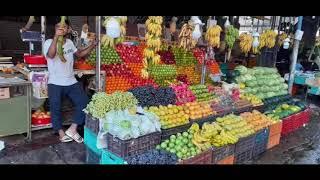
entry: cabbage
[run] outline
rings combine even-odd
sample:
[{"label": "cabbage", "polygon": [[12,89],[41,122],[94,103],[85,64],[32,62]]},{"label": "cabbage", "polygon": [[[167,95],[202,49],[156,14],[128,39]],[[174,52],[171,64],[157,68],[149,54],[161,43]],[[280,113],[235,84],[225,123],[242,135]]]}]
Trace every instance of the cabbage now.
[{"label": "cabbage", "polygon": [[245,66],[241,65],[238,66],[234,69],[237,70],[240,72],[241,76],[242,75],[247,73],[247,68]]},{"label": "cabbage", "polygon": [[273,92],[268,92],[266,96],[267,98],[274,97],[276,94]]},{"label": "cabbage", "polygon": [[283,85],[282,83],[282,89],[287,90],[288,89],[288,85],[284,83]]},{"label": "cabbage", "polygon": [[279,77],[279,82],[284,83],[285,81],[285,79],[281,77],[280,79]]},{"label": "cabbage", "polygon": [[254,87],[258,85],[257,82],[258,81],[247,81],[246,84],[246,86],[250,87]]}]

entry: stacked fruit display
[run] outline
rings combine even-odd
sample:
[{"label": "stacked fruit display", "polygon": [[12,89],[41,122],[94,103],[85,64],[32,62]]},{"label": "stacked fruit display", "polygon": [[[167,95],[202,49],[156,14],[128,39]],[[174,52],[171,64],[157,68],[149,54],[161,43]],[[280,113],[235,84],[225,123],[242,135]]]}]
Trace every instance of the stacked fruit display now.
[{"label": "stacked fruit display", "polygon": [[189,117],[187,114],[186,115],[182,106],[178,106],[169,104],[168,106],[158,106],[160,107],[150,106],[152,107],[148,108],[148,111],[155,113],[160,119],[161,127],[162,129],[166,129],[175,127],[190,123],[189,122]]},{"label": "stacked fruit display", "polygon": [[196,48],[193,50],[193,54],[196,59],[197,59],[198,63],[199,64],[203,64],[205,57],[205,50],[204,49]]},{"label": "stacked fruit display", "polygon": [[171,86],[173,89],[176,95],[176,105],[182,105],[188,102],[194,102],[196,99],[195,95],[193,93],[189,88],[188,90],[188,85],[186,84],[182,84],[178,85],[171,85]]},{"label": "stacked fruit display", "polygon": [[128,63],[125,63],[131,71],[136,77],[140,77],[141,73],[141,71],[143,68],[143,64],[141,63],[132,63],[126,62]]},{"label": "stacked fruit display", "polygon": [[236,80],[238,84],[243,83],[245,84],[245,88],[242,91],[242,93],[249,93],[255,95],[260,98],[263,99],[287,94],[288,85],[285,82],[284,78],[281,77],[277,70],[278,69],[273,68],[261,67],[255,67],[251,69],[243,66],[238,66],[237,65],[236,70],[240,72],[240,76],[238,76],[234,79]]},{"label": "stacked fruit display", "polygon": [[197,102],[193,102],[189,103],[189,102],[185,104],[184,109],[185,113],[188,114],[191,120],[195,120],[203,118],[203,117],[207,117],[216,113],[213,111],[212,111],[210,104],[205,102],[200,102],[202,103]]},{"label": "stacked fruit display", "polygon": [[204,123],[201,129],[199,129],[199,125],[197,124],[193,124],[190,129],[195,132],[194,133],[192,141],[197,147],[203,151],[204,151],[212,147],[212,146],[217,147],[221,147],[230,144],[235,144],[238,140],[238,138],[234,136],[229,132],[226,132],[221,126],[216,123]]},{"label": "stacked fruit display", "polygon": [[197,62],[197,61],[192,52],[190,51],[185,50],[185,49],[174,47],[172,51],[173,52],[177,67],[178,66],[194,66]]},{"label": "stacked fruit display", "polygon": [[152,86],[139,86],[141,87],[137,87],[130,90],[129,91],[133,93],[136,98],[138,99],[139,105],[143,107],[158,106],[163,105],[161,106],[166,106],[170,104],[175,104],[176,96],[173,89],[169,87],[162,87],[156,88]]},{"label": "stacked fruit display", "polygon": [[[114,48],[112,47],[108,47],[102,46],[101,49],[101,64],[111,64],[120,63],[122,62],[118,54]],[[94,49],[89,56],[88,59],[88,63],[92,65],[95,65],[96,59],[96,53]]]},{"label": "stacked fruit display", "polygon": [[171,138],[164,141],[159,145],[156,146],[157,149],[162,149],[177,155],[180,160],[187,159],[197,155],[201,153],[201,150],[195,146],[192,142],[193,136],[193,132],[188,130],[188,132],[178,133],[169,137]]},{"label": "stacked fruit display", "polygon": [[143,165],[150,164],[154,165],[158,164],[165,165],[171,164],[173,165],[177,163],[178,159],[177,155],[163,150],[159,150],[153,149],[141,154],[139,154],[131,156],[126,158],[126,162],[129,164],[136,165]]},{"label": "stacked fruit display", "polygon": [[167,86],[176,79],[177,75],[177,72],[175,66],[171,65],[167,65],[163,64],[161,65],[156,65],[149,68],[149,71],[151,76],[155,81],[158,85],[163,86]]},{"label": "stacked fruit display", "polygon": [[85,113],[89,114],[95,118],[104,118],[107,112],[111,111],[112,110],[124,110],[129,108],[136,107],[138,103],[138,101],[131,92],[116,92],[111,94],[107,94],[103,92],[99,92],[95,94],[94,94],[91,100],[87,106],[84,110]]},{"label": "stacked fruit display", "polygon": [[216,121],[218,124],[228,132],[238,138],[242,138],[246,137],[255,133],[253,125],[248,124],[242,117],[231,114],[218,119],[217,117]]},{"label": "stacked fruit display", "polygon": [[178,74],[177,79],[176,77],[177,81],[184,83],[188,85],[190,85],[190,82],[188,80],[188,76],[184,74]]},{"label": "stacked fruit display", "polygon": [[271,116],[277,117],[281,119],[289,116],[293,114],[295,114],[301,111],[301,108],[299,106],[295,105],[281,104],[283,105],[280,105],[274,110],[270,112],[268,112],[266,113],[273,115]]},{"label": "stacked fruit display", "polygon": [[269,117],[263,114],[258,111],[255,110],[251,112],[246,112],[239,115],[247,122],[247,123],[253,125],[255,131],[258,131],[269,126],[273,124],[273,120]]},{"label": "stacked fruit display", "polygon": [[262,100],[258,97],[252,94],[240,94],[240,98],[248,101],[253,105],[255,106],[263,104]]},{"label": "stacked fruit display", "polygon": [[198,74],[195,70],[195,67],[193,66],[184,67],[180,66],[182,67],[177,67],[177,71],[178,75],[185,75],[187,78],[188,83],[193,84],[198,84],[200,83],[200,79],[201,77],[199,72]]},{"label": "stacked fruit display", "polygon": [[213,99],[214,97],[213,93],[210,93],[207,86],[205,85],[198,84],[200,85],[195,85],[189,86],[189,88],[193,93],[196,96],[196,100],[199,102],[205,101],[209,101]]},{"label": "stacked fruit display", "polygon": [[174,64],[176,63],[174,57],[173,53],[172,52],[167,50],[168,51],[161,50],[163,51],[159,51],[158,54],[160,55],[161,61],[165,64]]},{"label": "stacked fruit display", "polygon": [[210,73],[213,74],[220,74],[221,72],[219,64],[214,60],[210,60],[207,62],[207,66],[208,68]]},{"label": "stacked fruit display", "polygon": [[120,44],[116,46],[116,50],[119,54],[122,60],[126,63],[142,63],[142,59],[143,59],[141,50],[137,47],[139,46],[131,45]]}]

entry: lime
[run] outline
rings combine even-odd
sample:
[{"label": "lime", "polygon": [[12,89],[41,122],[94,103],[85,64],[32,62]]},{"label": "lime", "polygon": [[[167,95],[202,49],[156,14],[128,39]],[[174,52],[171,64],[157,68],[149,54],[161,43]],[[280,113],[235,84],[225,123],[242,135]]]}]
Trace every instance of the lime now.
[{"label": "lime", "polygon": [[176,136],[175,135],[171,135],[170,138],[171,139],[176,139]]},{"label": "lime", "polygon": [[183,156],[184,155],[180,152],[177,152],[177,156],[180,160]]},{"label": "lime", "polygon": [[181,149],[181,147],[182,146],[179,145],[175,146],[175,150],[178,151],[182,150]]},{"label": "lime", "polygon": [[180,145],[181,143],[181,139],[180,141],[179,139],[175,141],[176,146],[177,145]]},{"label": "lime", "polygon": [[167,143],[171,142],[167,139],[166,141],[165,139],[165,143],[169,144]]},{"label": "lime", "polygon": [[189,140],[186,138],[184,138],[182,142],[185,144],[188,144]]},{"label": "lime", "polygon": [[177,133],[178,138],[180,135],[181,137],[181,133]]},{"label": "lime", "polygon": [[170,152],[171,149],[168,147],[167,146],[166,151]]},{"label": "lime", "polygon": [[193,137],[192,133],[191,135],[190,133],[188,136],[189,139],[192,139]]},{"label": "lime", "polygon": [[161,148],[165,149],[167,147],[167,143],[163,142],[162,142],[160,146],[161,146]]},{"label": "lime", "polygon": [[172,148],[176,145],[174,143],[170,142],[169,145],[170,148]]},{"label": "lime", "polygon": [[176,150],[175,149],[171,149],[170,152],[170,153],[175,154],[176,152]]},{"label": "lime", "polygon": [[187,152],[186,155],[187,157],[191,157],[191,152]]},{"label": "lime", "polygon": [[161,149],[161,147],[162,146],[158,145],[156,147],[157,150]]},{"label": "lime", "polygon": [[200,154],[201,152],[200,148],[199,150],[198,148],[196,151],[197,154]]},{"label": "lime", "polygon": [[183,147],[181,150],[182,153],[185,154],[189,151],[188,150],[187,148]]},{"label": "lime", "polygon": [[194,151],[192,151],[191,154],[191,156],[196,156],[198,154]]},{"label": "lime", "polygon": [[183,136],[186,137],[188,137],[189,133],[187,132],[183,132]]},{"label": "lime", "polygon": [[194,147],[192,146],[194,145],[190,142],[186,145],[190,148]]}]

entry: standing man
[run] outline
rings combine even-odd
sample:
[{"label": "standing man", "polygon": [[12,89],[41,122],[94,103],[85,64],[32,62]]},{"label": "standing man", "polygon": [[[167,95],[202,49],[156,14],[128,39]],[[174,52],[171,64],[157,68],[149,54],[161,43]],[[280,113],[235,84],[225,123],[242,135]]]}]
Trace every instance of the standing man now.
[{"label": "standing man", "polygon": [[[96,46],[96,42],[93,43],[86,48],[82,50],[78,50],[70,39],[67,39],[66,36],[68,32],[69,27],[69,23],[67,20],[63,27],[59,22],[55,26],[55,34],[53,39],[49,39],[45,41],[44,46],[44,53],[47,59],[48,69],[49,72],[48,89],[51,117],[52,121],[53,129],[59,133],[61,143],[62,142],[69,142],[74,140],[79,143],[83,143],[83,139],[77,131],[77,127],[84,124],[85,119],[85,115],[83,111],[82,111],[86,106],[88,102],[88,98],[85,92],[75,78],[73,69],[74,59],[74,55],[80,58],[85,56],[89,54]],[[72,100],[75,110],[72,125],[64,132],[62,127],[61,104],[62,100],[65,96]],[[64,56],[67,62],[62,62],[57,53],[57,41],[59,36],[64,36],[64,43],[63,47],[64,51]]]}]

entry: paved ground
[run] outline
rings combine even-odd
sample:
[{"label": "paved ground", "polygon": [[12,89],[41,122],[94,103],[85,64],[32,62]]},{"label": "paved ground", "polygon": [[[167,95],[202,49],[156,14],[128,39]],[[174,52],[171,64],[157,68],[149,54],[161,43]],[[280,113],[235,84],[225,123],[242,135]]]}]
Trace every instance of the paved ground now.
[{"label": "paved ground", "polygon": [[[71,143],[59,143],[56,134],[55,136],[51,130],[37,131],[33,135],[33,143],[27,143],[23,141],[21,136],[14,136],[3,139],[7,144],[6,148],[0,152],[0,164],[85,164],[85,148],[83,144]],[[259,159],[250,163],[257,164],[320,164],[320,118],[320,110],[317,106],[312,106],[312,115],[311,122],[306,127],[302,128],[286,137],[282,139],[280,145],[268,151]],[[320,101],[317,97],[312,103],[319,105]]]}]

